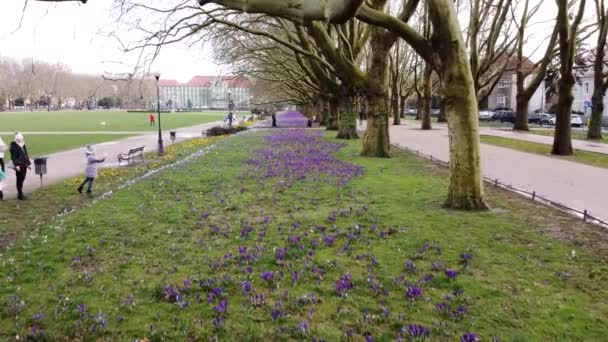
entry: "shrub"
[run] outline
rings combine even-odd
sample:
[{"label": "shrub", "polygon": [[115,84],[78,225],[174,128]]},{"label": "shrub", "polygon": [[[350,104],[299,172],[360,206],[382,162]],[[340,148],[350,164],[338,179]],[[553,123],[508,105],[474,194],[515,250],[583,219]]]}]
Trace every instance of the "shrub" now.
[{"label": "shrub", "polygon": [[248,128],[244,126],[222,127],[220,126],[216,126],[207,130],[206,133],[207,136],[214,136],[229,135],[238,133],[244,131],[246,131]]}]

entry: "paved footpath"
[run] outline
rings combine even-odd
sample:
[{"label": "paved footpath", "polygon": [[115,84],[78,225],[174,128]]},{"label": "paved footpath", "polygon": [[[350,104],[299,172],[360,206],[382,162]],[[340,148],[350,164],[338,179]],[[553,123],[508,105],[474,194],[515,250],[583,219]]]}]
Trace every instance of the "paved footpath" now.
[{"label": "paved footpath", "polygon": [[[540,195],[573,208],[581,210],[587,209],[590,214],[604,220],[608,221],[608,169],[583,164],[560,159],[556,157],[537,155],[485,144],[481,144],[481,158],[483,175],[492,179],[497,178],[503,182],[531,192],[535,191]],[[423,131],[419,129],[419,123],[407,123],[397,126],[390,126],[390,137],[392,143],[418,150],[446,162],[449,160],[449,146],[447,129],[445,125],[435,125],[435,129],[431,131]]]},{"label": "paved footpath", "polygon": [[[43,179],[45,185],[56,183],[77,176],[84,175],[86,163],[84,153],[84,146],[76,149],[50,154],[47,162],[48,168],[48,172]],[[118,165],[116,156],[120,153],[126,153],[130,149],[145,146],[144,152],[156,151],[157,147],[158,133],[153,133],[149,132],[141,135],[103,143],[95,144],[96,154],[99,157],[107,155],[107,161],[100,166],[105,167],[114,167]],[[202,136],[202,132],[210,127],[224,124],[220,121],[180,129],[176,129],[176,142],[188,140]],[[32,165],[32,169],[28,171],[24,190],[26,194],[40,187],[40,177],[34,173],[34,165]],[[15,175],[13,170],[7,170],[8,177],[4,182],[5,197],[12,198],[16,197]],[[170,129],[163,132],[163,139],[165,147],[170,145],[171,141],[169,135]],[[27,134],[24,134],[26,139],[27,145]]]}]

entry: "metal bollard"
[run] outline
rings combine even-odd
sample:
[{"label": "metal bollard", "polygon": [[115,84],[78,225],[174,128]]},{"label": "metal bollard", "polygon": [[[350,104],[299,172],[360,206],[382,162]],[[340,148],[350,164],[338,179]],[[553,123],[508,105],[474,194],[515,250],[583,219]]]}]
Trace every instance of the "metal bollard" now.
[{"label": "metal bollard", "polygon": [[534,201],[536,197],[536,192],[534,191],[533,190],[532,199]]},{"label": "metal bollard", "polygon": [[586,222],[587,220],[588,212],[585,208],[584,212],[583,221]]}]

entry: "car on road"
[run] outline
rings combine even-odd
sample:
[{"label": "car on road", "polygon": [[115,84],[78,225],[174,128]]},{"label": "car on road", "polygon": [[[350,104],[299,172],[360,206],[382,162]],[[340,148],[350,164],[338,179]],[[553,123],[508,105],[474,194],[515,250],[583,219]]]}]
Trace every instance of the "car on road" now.
[{"label": "car on road", "polygon": [[528,116],[528,123],[531,124],[538,124],[542,126],[544,124],[549,124],[549,120],[553,117],[551,114],[545,113],[539,113],[535,112],[533,113],[529,113]]},{"label": "car on road", "polygon": [[406,115],[416,115],[417,111],[416,108],[407,108],[405,112]]},{"label": "car on road", "polygon": [[515,112],[508,110],[498,110],[493,117],[493,121],[501,121],[499,122],[504,123],[508,122],[511,123],[515,123],[515,116],[516,118]]},{"label": "car on road", "polygon": [[492,120],[495,113],[492,111],[486,110],[484,111],[480,111],[479,114],[479,120],[482,121],[490,121]]},{"label": "car on road", "polygon": [[[580,115],[572,114],[571,117],[571,126],[580,127],[584,126],[583,125],[583,120]],[[549,125],[555,125],[556,123],[556,115],[549,120]]]}]

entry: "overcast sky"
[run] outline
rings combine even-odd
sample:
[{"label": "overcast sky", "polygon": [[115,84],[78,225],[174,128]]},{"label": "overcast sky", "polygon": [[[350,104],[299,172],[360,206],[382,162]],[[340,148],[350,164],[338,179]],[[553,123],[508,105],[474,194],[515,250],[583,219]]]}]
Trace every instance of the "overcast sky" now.
[{"label": "overcast sky", "polygon": [[[102,36],[98,32],[105,29],[112,24],[110,13],[113,0],[90,0],[85,6],[78,2],[50,3],[29,1],[21,27],[19,25],[25,0],[0,0],[0,55],[5,56],[55,62],[59,61],[70,66],[74,72],[100,75],[105,72],[125,72],[127,67],[109,63],[107,61],[121,61],[133,67],[136,55],[125,55],[119,50],[117,42],[110,38]],[[215,75],[221,73],[226,73],[225,69],[215,64],[209,54],[209,46],[201,51],[200,46],[190,49],[183,46],[175,45],[165,49],[151,68],[161,72],[162,78],[186,81],[195,75]]]},{"label": "overcast sky", "polygon": [[[112,22],[111,9],[114,0],[90,0],[85,6],[79,2],[47,3],[30,0],[25,13],[21,27],[19,25],[25,0],[0,0],[0,55],[18,58],[25,58],[50,62],[60,61],[70,66],[74,72],[100,75],[106,72],[123,72],[131,70],[135,63],[136,55],[124,55],[116,41],[98,33],[116,25]],[[174,45],[164,49],[151,68],[160,71],[163,79],[176,79],[183,82],[195,75],[209,75],[226,74],[226,68],[215,64],[210,56],[210,47],[196,46],[190,49],[184,46]],[[556,13],[554,1],[544,0],[532,0],[531,3],[542,3],[542,8],[533,22],[550,20]],[[550,34],[551,23],[533,26],[535,33],[532,44],[526,46],[526,53],[531,54],[540,41]],[[590,15],[593,11],[593,1],[588,1],[587,11]],[[538,50],[536,55],[531,56],[533,60],[538,59],[538,55],[544,52],[544,48]],[[122,61],[125,65],[107,63],[110,61]],[[123,35],[133,34],[126,32],[117,32]],[[461,13],[465,18],[468,13]]]}]

